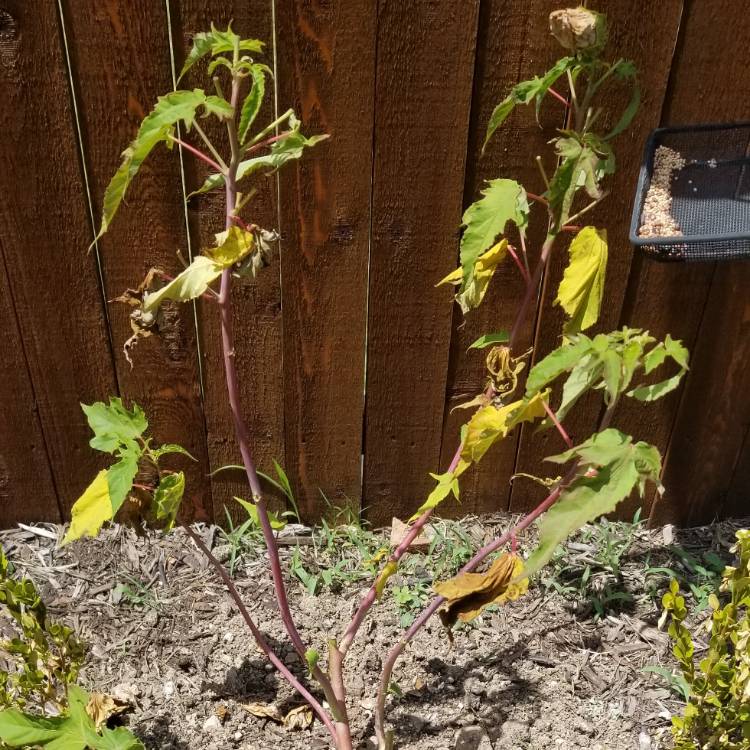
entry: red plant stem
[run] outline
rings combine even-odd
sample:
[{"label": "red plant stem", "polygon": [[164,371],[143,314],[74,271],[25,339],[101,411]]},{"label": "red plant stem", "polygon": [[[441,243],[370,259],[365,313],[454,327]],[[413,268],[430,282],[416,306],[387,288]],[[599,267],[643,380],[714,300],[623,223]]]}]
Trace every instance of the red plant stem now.
[{"label": "red plant stem", "polygon": [[[386,743],[384,724],[385,702],[394,666],[404,649],[414,636],[426,623],[445,601],[444,597],[437,595],[409,628],[399,642],[393,646],[384,663],[381,675],[374,717],[376,734],[378,739],[380,750],[384,750]],[[570,474],[550,494],[543,502],[514,527],[501,536],[481,548],[467,564],[461,569],[460,573],[471,572],[490,554],[504,545],[532,523],[558,500],[566,482]]]},{"label": "red plant stem", "polygon": [[290,135],[292,131],[284,131],[283,133],[270,137],[248,147],[245,151],[246,155],[257,151],[264,147],[284,139]]},{"label": "red plant stem", "polygon": [[200,537],[187,524],[181,526],[210,562],[225,585],[257,643],[259,647],[275,667],[309,704],[318,715],[331,734],[336,740],[336,730],[333,723],[320,703],[294,675],[278,657],[268,644],[246,608],[242,599],[233,582],[222,565],[215,557]]},{"label": "red plant stem", "polygon": [[561,229],[561,231],[572,233],[577,233],[581,231],[582,227],[578,225],[574,225],[570,224],[572,225],[564,225]]},{"label": "red plant stem", "polygon": [[567,99],[557,92],[554,88],[550,87],[548,90],[551,95],[557,99],[558,99],[567,109],[570,105]]},{"label": "red plant stem", "polygon": [[512,246],[508,244],[507,248],[509,253],[515,262],[523,278],[527,284],[530,282],[530,278],[525,267],[521,262],[517,254]]},{"label": "red plant stem", "polygon": [[535,269],[534,274],[531,280],[527,285],[526,291],[509,337],[508,347],[512,350],[517,341],[522,326],[528,313],[531,302],[538,290],[541,279],[552,249],[556,236],[555,234],[548,234],[543,245],[539,261]]},{"label": "red plant stem", "polygon": [[[345,656],[369,610],[376,600],[377,592],[376,588],[377,578],[362,600],[343,636],[339,645],[339,649],[344,657]],[[433,509],[428,509],[411,525],[396,548],[389,557],[386,564],[398,562],[419,534],[431,516]],[[463,444],[459,444],[447,472],[452,474],[460,460]]]},{"label": "red plant stem", "polygon": [[527,197],[531,199],[532,201],[540,203],[548,207],[549,203],[545,198],[536,194],[527,191],[526,193]]},{"label": "red plant stem", "polygon": [[239,217],[235,215],[231,215],[231,220],[238,224],[242,228],[246,231],[251,232],[251,233],[257,230],[258,226],[254,224],[248,224]]},{"label": "red plant stem", "polygon": [[573,442],[554,412],[547,403],[546,400],[542,399],[543,406],[549,417],[555,426],[568,447],[569,448],[573,448]]},{"label": "red plant stem", "polygon": [[184,148],[214,168],[217,172],[222,173],[223,169],[219,164],[210,157],[198,149],[186,142],[172,135],[168,135],[169,139]]}]

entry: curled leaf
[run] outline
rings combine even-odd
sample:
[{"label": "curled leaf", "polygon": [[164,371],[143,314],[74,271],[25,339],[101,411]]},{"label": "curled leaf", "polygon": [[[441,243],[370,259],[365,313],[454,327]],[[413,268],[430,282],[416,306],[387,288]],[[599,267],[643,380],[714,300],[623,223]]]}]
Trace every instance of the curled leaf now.
[{"label": "curled leaf", "polygon": [[468,283],[463,283],[464,276],[462,268],[457,269],[439,281],[437,286],[448,283],[461,286],[461,291],[455,297],[464,314],[480,305],[485,295],[492,277],[497,267],[507,256],[508,241],[503,239],[478,258]]},{"label": "curled leaf", "polygon": [[515,600],[525,593],[528,587],[528,580],[525,578],[517,582],[513,580],[523,572],[523,562],[516,554],[506,553],[497,558],[489,569],[484,573],[461,573],[447,581],[435,583],[434,588],[436,593],[445,598],[447,606],[440,613],[441,619],[447,627],[452,627],[457,621],[468,622],[477,617],[487,606]]},{"label": "curled leaf", "polygon": [[598,52],[606,45],[608,33],[606,15],[582,7],[557,10],[552,12],[549,17],[550,31],[557,41],[566,49],[576,53],[583,53],[592,54]]},{"label": "curled leaf", "polygon": [[311,707],[305,704],[290,710],[283,718],[283,724],[285,728],[295,730],[307,729],[312,725],[313,719],[313,713]]},{"label": "curled leaf", "polygon": [[172,529],[184,495],[185,485],[185,475],[182,471],[164,475],[155,491],[153,501],[153,511],[157,520],[166,522],[167,529]]},{"label": "curled leaf", "polygon": [[398,561],[389,561],[383,568],[375,583],[376,595],[378,600],[381,598],[388,580],[391,576],[397,572],[398,568]]}]

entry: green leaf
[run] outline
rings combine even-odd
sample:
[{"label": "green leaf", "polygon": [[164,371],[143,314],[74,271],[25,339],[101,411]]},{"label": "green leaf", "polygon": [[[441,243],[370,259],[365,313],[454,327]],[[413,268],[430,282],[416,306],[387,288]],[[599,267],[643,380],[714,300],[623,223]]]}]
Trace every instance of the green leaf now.
[{"label": "green leaf", "polygon": [[[273,143],[270,148],[270,153],[263,156],[256,157],[240,162],[237,173],[238,181],[261,170],[276,170],[284,166],[287,162],[301,158],[305,149],[312,147],[328,138],[328,134],[318,135],[307,137],[300,132],[300,123],[292,113],[289,120],[290,132],[285,138]],[[188,197],[208,192],[224,185],[224,176],[218,173],[210,175],[199,189],[191,193]]]},{"label": "green leaf", "polygon": [[154,494],[153,503],[153,508],[154,514],[158,520],[167,520],[167,529],[171,529],[174,524],[181,503],[184,495],[185,485],[185,477],[183,472],[177,472],[163,476]]},{"label": "green leaf", "polygon": [[580,398],[598,382],[603,372],[603,363],[601,357],[594,352],[583,357],[573,368],[563,387],[561,402],[556,412],[559,421],[565,418],[570,410]]},{"label": "green leaf", "polygon": [[[651,481],[658,484],[661,461],[658,451],[654,447],[642,442],[633,444],[630,437],[610,428],[593,436],[584,443],[563,454],[547,459],[560,463],[578,458],[580,465],[578,476],[562,493],[560,499],[548,510],[539,523],[539,544],[524,566],[523,577],[530,577],[540,570],[550,559],[558,545],[573,532],[602,515],[614,511],[618,504],[638,488],[642,496],[646,481]],[[587,476],[593,468],[596,475]]]},{"label": "green leaf", "polygon": [[249,129],[253,123],[262,105],[265,93],[265,66],[259,65],[254,65],[251,70],[251,75],[252,83],[250,91],[244,101],[241,110],[241,114],[238,129],[238,134],[241,145],[245,142]]},{"label": "green leaf", "polygon": [[155,313],[166,300],[183,302],[198,298],[208,290],[211,283],[220,277],[223,270],[230,267],[244,258],[252,252],[254,247],[254,238],[252,234],[236,226],[232,226],[227,230],[216,235],[217,247],[206,250],[206,254],[195,257],[190,265],[165,286],[153,292],[145,294],[142,306],[144,312]]},{"label": "green leaf", "polygon": [[150,451],[151,455],[156,462],[163,456],[173,454],[180,454],[186,456],[197,463],[197,459],[193,456],[182,446],[175,444],[165,444],[157,448]]},{"label": "green leaf", "polygon": [[627,395],[641,401],[650,402],[662,397],[677,388],[681,380],[688,369],[688,350],[683,346],[681,341],[673,339],[668,334],[664,342],[658,344],[648,352],[644,359],[644,373],[648,375],[655,369],[666,361],[668,357],[678,364],[680,369],[677,374],[660,382],[650,385],[641,385],[628,392]]},{"label": "green leaf", "polygon": [[50,719],[27,715],[14,708],[9,708],[0,711],[0,738],[8,747],[27,747],[44,744],[58,737],[60,733],[60,726],[65,720],[59,717]]},{"label": "green leaf", "polygon": [[636,68],[632,61],[626,60],[619,60],[613,66],[616,75],[619,79],[624,80],[628,79],[632,80],[632,90],[631,97],[627,106],[613,129],[605,136],[605,140],[609,140],[615,137],[621,133],[629,126],[638,110],[640,105],[641,95],[640,87],[636,78],[637,72]]},{"label": "green leaf", "polygon": [[435,508],[447,498],[452,493],[456,500],[459,500],[459,484],[456,472],[447,472],[443,474],[430,474],[431,477],[436,480],[437,484],[430,493],[425,501],[410,518],[410,522],[416,519],[428,510]]},{"label": "green leaf", "polygon": [[72,516],[70,526],[62,544],[66,544],[84,536],[96,537],[105,521],[111,520],[114,515],[110,498],[108,476],[108,470],[101,470],[81,496],[74,504],[71,511]]},{"label": "green leaf", "polygon": [[518,83],[507,97],[496,106],[491,115],[488,125],[483,146],[483,151],[491,137],[512,112],[516,105],[528,104],[536,98],[536,110],[538,115],[542,100],[549,90],[562,75],[578,63],[575,57],[564,57],[557,61],[554,66],[541,77]]},{"label": "green leaf", "polygon": [[263,51],[264,43],[258,40],[242,39],[232,31],[230,24],[225,32],[217,29],[212,25],[211,31],[198,33],[193,38],[193,43],[179,76],[178,81],[188,72],[193,65],[208,54],[217,55],[223,52],[233,52],[236,44],[240,51],[245,51],[259,53]]},{"label": "green leaf", "polygon": [[176,124],[182,121],[189,131],[201,107],[208,113],[227,118],[232,116],[233,112],[231,105],[219,97],[206,95],[200,88],[189,91],[176,91],[158,98],[157,103],[151,113],[145,117],[141,124],[136,138],[122,154],[122,163],[107,187],[104,195],[101,227],[94,241],[95,242],[106,232],[125,195],[128,186],[137,173],[141,165],[158,143],[168,140]]},{"label": "green leaf", "polygon": [[598,319],[603,295],[608,253],[606,232],[592,227],[584,227],[572,241],[569,249],[570,261],[564,273],[555,303],[561,305],[570,319],[565,327],[565,334],[569,335],[591,327]]},{"label": "green leaf", "polygon": [[112,510],[112,518],[116,514],[124,502],[132,488],[138,469],[138,463],[142,453],[141,449],[135,445],[122,451],[120,460],[107,470],[107,476],[110,499]]},{"label": "green leaf", "polygon": [[489,182],[487,186],[482,192],[482,197],[468,208],[463,215],[462,222],[465,227],[460,244],[460,259],[463,275],[462,292],[468,286],[472,279],[477,262],[482,254],[495,244],[496,239],[504,230],[509,220],[521,227],[526,225],[528,217],[528,205],[525,191],[521,185],[514,180],[504,179],[496,179]]},{"label": "green leaf", "polygon": [[[234,500],[240,504],[247,512],[249,517],[253,522],[256,527],[260,527],[260,518],[258,506],[255,504],[238,497],[234,497]],[[286,526],[286,522],[279,518],[277,514],[266,510],[266,515],[273,530],[281,530]]]},{"label": "green leaf", "polygon": [[509,340],[509,334],[505,331],[500,331],[500,332],[485,334],[476,339],[468,348],[471,349],[482,349],[496,344],[505,343]]},{"label": "green leaf", "polygon": [[111,397],[109,403],[97,402],[91,405],[80,404],[87,418],[88,424],[94,435],[90,442],[91,448],[113,454],[120,446],[129,444],[141,437],[148,427],[147,419],[142,409],[135,402],[130,412],[123,404],[120,397]]},{"label": "green leaf", "polygon": [[590,350],[592,343],[589,338],[581,334],[574,341],[564,344],[545,357],[532,368],[527,379],[526,388],[526,397],[530,398],[537,393],[563,373],[571,370]]}]

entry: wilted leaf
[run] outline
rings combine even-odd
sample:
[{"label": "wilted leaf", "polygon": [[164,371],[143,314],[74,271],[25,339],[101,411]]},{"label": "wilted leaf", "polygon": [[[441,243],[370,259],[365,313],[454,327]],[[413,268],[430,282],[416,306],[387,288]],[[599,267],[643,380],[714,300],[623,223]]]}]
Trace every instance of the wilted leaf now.
[{"label": "wilted leaf", "polygon": [[187,56],[179,77],[178,81],[184,76],[193,65],[208,54],[217,55],[223,52],[233,52],[236,44],[240,52],[244,51],[262,53],[264,45],[263,41],[248,39],[242,39],[231,30],[231,23],[225,31],[215,28],[212,23],[211,31],[198,33],[194,35],[191,49]]},{"label": "wilted leaf", "polygon": [[88,424],[94,435],[90,442],[91,447],[104,452],[112,453],[123,444],[130,444],[142,435],[149,426],[144,412],[137,404],[133,404],[132,411],[126,408],[119,397],[112,397],[107,405],[100,401],[90,405],[80,405],[87,418]]},{"label": "wilted leaf", "polygon": [[174,523],[184,495],[185,485],[185,477],[183,472],[170,473],[163,476],[154,494],[152,509],[157,520],[166,520],[167,524],[167,529],[171,529]]},{"label": "wilted leaf", "polygon": [[[289,120],[290,133],[284,138],[272,144],[268,154],[241,161],[238,167],[237,176],[238,181],[260,170],[277,170],[290,161],[298,159],[302,156],[304,149],[312,147],[329,137],[328,134],[318,135],[307,137],[300,132],[300,123],[292,113]],[[201,187],[192,193],[189,197],[207,192],[224,185],[224,175],[216,173],[209,176]]]},{"label": "wilted leaf", "polygon": [[145,750],[143,744],[125,728],[119,727],[113,730],[103,727],[98,731],[93,721],[85,710],[90,696],[81,688],[73,684],[69,686],[68,694],[69,702],[69,712],[67,716],[48,719],[24,714],[16,709],[7,709],[0,711],[0,739],[9,748],[27,748],[40,746],[52,750]]},{"label": "wilted leaf", "polygon": [[241,110],[241,114],[238,129],[238,135],[241,145],[245,142],[249,129],[252,125],[261,107],[265,93],[265,83],[266,67],[262,65],[253,65],[251,69],[251,89],[244,101]]},{"label": "wilted leaf", "polygon": [[243,703],[242,706],[246,711],[257,718],[269,719],[280,724],[284,722],[284,718],[275,704],[253,703]]},{"label": "wilted leaf", "polygon": [[111,695],[94,692],[90,694],[88,703],[86,705],[86,712],[93,722],[97,731],[104,727],[110,717],[121,714],[130,709],[128,704],[118,700]]},{"label": "wilted leaf", "polygon": [[248,256],[254,250],[255,239],[253,234],[233,224],[229,229],[215,235],[217,246],[203,251],[207,256],[223,269],[228,268]]},{"label": "wilted leaf", "polygon": [[283,724],[285,728],[295,730],[300,730],[309,728],[312,724],[313,720],[313,710],[306,704],[292,709],[287,713],[283,720]]},{"label": "wilted leaf", "polygon": [[555,303],[561,305],[570,319],[564,328],[568,335],[587,329],[596,322],[599,316],[603,294],[608,252],[607,247],[606,232],[592,227],[585,227],[574,237],[569,249],[570,261],[564,273]]},{"label": "wilted leaf", "polygon": [[481,408],[475,413],[469,423],[462,450],[462,458],[467,464],[478,462],[492,445],[497,441],[506,437],[515,426],[522,422],[532,421],[545,415],[544,400],[547,396],[546,392],[537,394],[530,399],[523,399],[498,408],[492,405]]},{"label": "wilted leaf", "polygon": [[[247,511],[248,515],[256,527],[260,527],[260,520],[258,506],[255,504],[235,496],[234,500],[240,504]],[[270,511],[266,511],[266,514],[272,529],[277,530],[281,530],[287,525],[285,521],[279,518],[276,513]]]},{"label": "wilted leaf", "polygon": [[522,573],[523,561],[514,554],[506,553],[497,558],[486,573],[461,573],[447,581],[435,583],[435,592],[447,600],[447,607],[440,613],[443,623],[448,627],[452,627],[459,618],[463,622],[469,622],[479,615],[484,608],[492,604],[500,604],[517,599],[526,592],[529,583],[525,578],[516,583],[514,579]]},{"label": "wilted leaf", "polygon": [[151,449],[151,453],[154,459],[158,461],[162,457],[166,455],[177,454],[183,455],[197,462],[197,459],[193,456],[182,446],[175,444],[163,444],[157,448]]},{"label": "wilted leaf", "polygon": [[398,561],[389,561],[383,568],[375,582],[376,598],[379,600],[382,596],[384,590],[388,580],[391,576],[397,572],[398,568]]},{"label": "wilted leaf", "polygon": [[195,299],[206,293],[211,283],[220,277],[223,270],[222,266],[206,256],[200,255],[195,257],[189,266],[165,286],[153,292],[146,293],[144,297],[143,310],[149,313],[155,313],[164,301],[171,300],[183,302]]},{"label": "wilted leaf", "polygon": [[457,269],[442,279],[437,285],[448,284],[461,285],[462,289],[456,296],[456,300],[459,304],[464,314],[480,305],[486,293],[490,281],[497,267],[506,257],[508,244],[507,240],[503,239],[479,257],[475,265],[469,281],[464,284],[463,268]]},{"label": "wilted leaf", "polygon": [[123,159],[121,165],[106,188],[104,196],[101,227],[94,241],[98,240],[106,231],[120,204],[130,183],[137,173],[141,165],[158,143],[166,141],[177,123],[182,122],[189,131],[200,108],[223,117],[231,117],[233,113],[231,105],[219,97],[207,95],[200,89],[175,91],[159,98],[152,112],[142,121],[136,138],[122,154]]},{"label": "wilted leaf", "polygon": [[508,342],[509,338],[508,332],[504,331],[500,331],[500,332],[485,334],[476,339],[468,348],[471,349],[483,349],[489,346]]},{"label": "wilted leaf", "polygon": [[[460,258],[462,273],[462,284],[460,293],[465,292],[471,281],[478,261],[481,255],[495,244],[498,235],[504,232],[506,224],[511,221],[521,228],[526,226],[529,211],[526,193],[522,186],[515,181],[507,179],[496,179],[489,182],[487,186],[482,192],[483,197],[468,207],[463,215],[462,222],[465,227],[460,244]],[[507,245],[501,250],[504,254]]]},{"label": "wilted leaf", "polygon": [[107,470],[102,470],[71,508],[71,524],[63,541],[63,545],[85,536],[96,537],[105,521],[111,520],[114,516],[109,491],[108,474]]},{"label": "wilted leaf", "polygon": [[578,476],[562,493],[560,498],[545,514],[539,523],[539,545],[524,566],[523,576],[530,577],[540,570],[552,556],[556,548],[565,538],[585,524],[596,520],[599,516],[614,511],[619,503],[626,498],[637,488],[642,497],[647,480],[659,485],[661,459],[656,448],[643,442],[633,443],[632,438],[614,429],[610,428],[594,435],[582,444],[562,454],[546,459],[558,463],[579,460]]}]

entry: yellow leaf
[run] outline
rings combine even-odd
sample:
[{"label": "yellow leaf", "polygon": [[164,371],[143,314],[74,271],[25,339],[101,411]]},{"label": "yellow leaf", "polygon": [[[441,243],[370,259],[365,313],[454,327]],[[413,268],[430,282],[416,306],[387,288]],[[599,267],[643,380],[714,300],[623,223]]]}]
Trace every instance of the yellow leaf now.
[{"label": "yellow leaf", "polygon": [[[508,241],[503,239],[479,257],[475,265],[471,280],[464,291],[461,292],[455,297],[464,313],[479,306],[484,298],[490,281],[499,263],[503,261],[507,254]],[[437,285],[448,284],[460,285],[463,279],[463,268],[458,268],[442,279]]]},{"label": "yellow leaf", "polygon": [[235,225],[226,230],[216,234],[217,247],[205,250],[204,253],[223,269],[231,266],[244,258],[253,251],[255,241],[253,234]]},{"label": "yellow leaf", "polygon": [[462,459],[467,463],[478,462],[491,446],[495,442],[506,437],[515,426],[522,422],[532,421],[545,415],[544,400],[548,396],[546,392],[537,394],[529,400],[523,399],[501,407],[487,406],[476,411],[467,426],[466,437],[462,451]]},{"label": "yellow leaf", "polygon": [[241,706],[249,713],[257,718],[262,718],[269,719],[278,723],[282,723],[284,718],[275,704],[253,703],[242,703]]},{"label": "yellow leaf", "polygon": [[457,501],[459,498],[459,488],[458,477],[469,465],[462,462],[453,473],[447,472],[441,475],[435,474],[430,474],[431,477],[437,481],[435,488],[431,491],[426,500],[409,519],[409,521],[415,520],[425,512],[436,507],[452,493]]},{"label": "yellow leaf", "polygon": [[93,537],[97,536],[104,522],[112,519],[113,511],[109,491],[108,474],[107,470],[102,470],[75,503],[72,508],[72,518],[70,526],[62,544],[64,545],[85,535]]},{"label": "yellow leaf", "polygon": [[388,580],[398,569],[398,562],[394,561],[389,561],[383,568],[375,582],[376,596],[378,600],[380,599]]},{"label": "yellow leaf", "polygon": [[564,273],[555,303],[561,305],[570,319],[565,327],[566,336],[586,329],[593,325],[599,317],[604,287],[608,254],[606,231],[589,226],[583,228],[572,241],[569,249],[570,261]]},{"label": "yellow leaf", "polygon": [[441,613],[441,618],[446,626],[452,627],[459,618],[462,622],[469,622],[479,615],[490,604],[500,604],[517,599],[527,591],[528,579],[512,582],[523,571],[523,562],[516,554],[506,553],[497,558],[490,568],[484,573],[462,573],[446,581],[435,583],[434,590],[447,600],[447,606]]}]

